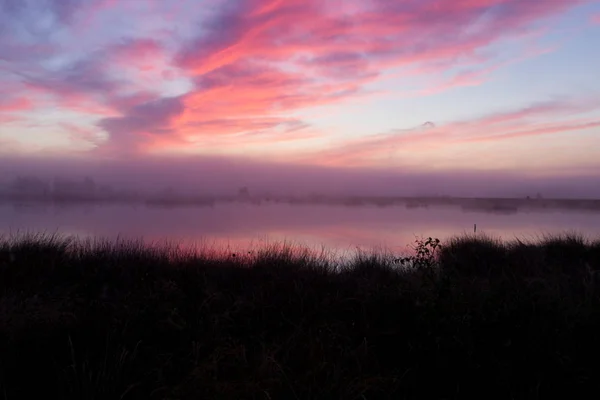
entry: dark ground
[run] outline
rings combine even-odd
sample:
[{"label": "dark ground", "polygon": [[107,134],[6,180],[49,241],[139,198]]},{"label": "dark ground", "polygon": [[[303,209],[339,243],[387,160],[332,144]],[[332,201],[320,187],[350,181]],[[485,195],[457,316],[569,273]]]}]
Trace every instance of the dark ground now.
[{"label": "dark ground", "polygon": [[48,235],[0,239],[0,399],[402,399],[494,399],[587,398],[600,390],[600,283],[594,271],[600,270],[600,242],[590,243],[576,236],[553,237],[538,243],[503,243],[484,238],[460,237],[438,248],[436,241],[421,242],[411,272],[401,272],[390,256],[361,254],[345,265],[288,247],[275,247],[252,254],[215,257],[169,248],[154,249],[138,243],[81,243]]}]

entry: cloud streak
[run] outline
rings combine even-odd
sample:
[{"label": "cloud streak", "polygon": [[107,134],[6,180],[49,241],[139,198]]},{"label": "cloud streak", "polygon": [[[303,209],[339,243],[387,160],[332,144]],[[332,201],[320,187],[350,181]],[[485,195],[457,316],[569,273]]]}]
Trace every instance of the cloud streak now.
[{"label": "cloud streak", "polygon": [[[275,151],[287,152],[284,156],[319,164],[352,165],[375,165],[390,161],[390,152],[408,148],[504,141],[563,132],[575,132],[597,127],[598,117],[578,116],[579,105],[548,101],[505,113],[491,111],[489,115],[383,133],[367,130],[354,139],[340,139],[344,120],[319,124],[315,116],[321,109],[325,120],[330,106],[342,107],[355,101],[377,102],[381,93],[397,98],[438,96],[457,89],[481,87],[497,73],[539,53],[521,55],[507,59],[500,46],[516,45],[540,31],[540,25],[588,1],[456,0],[433,1],[364,0],[209,0],[201,7],[191,0],[169,5],[162,1],[134,2],[107,0],[1,0],[0,13],[0,84],[11,84],[11,95],[0,99],[0,120],[17,126],[20,135],[33,129],[27,123],[46,116],[53,131],[67,142],[86,142],[88,154],[119,157],[159,153],[239,154],[243,149],[252,150],[257,157]],[[423,79],[434,83],[426,89],[413,89],[413,81]]]},{"label": "cloud streak", "polygon": [[[558,100],[534,104],[519,109],[487,115],[482,117],[439,124],[427,122],[417,127],[406,129],[400,129],[351,140],[327,150],[308,156],[303,160],[310,162],[341,166],[346,165],[363,166],[389,164],[393,157],[402,160],[403,155],[427,149],[438,149],[441,157],[445,148],[454,151],[457,145],[474,153],[481,149],[469,146],[480,143],[499,143],[505,141],[532,137],[574,133],[580,131],[600,128],[600,119],[597,114],[593,117],[584,117],[587,113],[600,111],[600,102],[598,98],[580,100]],[[556,121],[548,122],[550,117],[557,118]]]}]

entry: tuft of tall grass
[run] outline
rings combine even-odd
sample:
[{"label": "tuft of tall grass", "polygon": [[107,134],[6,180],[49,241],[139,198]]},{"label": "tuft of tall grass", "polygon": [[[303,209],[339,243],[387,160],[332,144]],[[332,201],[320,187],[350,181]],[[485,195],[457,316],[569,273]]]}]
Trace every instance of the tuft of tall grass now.
[{"label": "tuft of tall grass", "polygon": [[488,277],[502,274],[502,270],[506,263],[508,253],[507,247],[503,242],[496,238],[479,234],[480,235],[467,235],[451,238],[442,248],[439,258],[445,272],[449,274],[456,274],[462,276]]},{"label": "tuft of tall grass", "polygon": [[0,394],[7,398],[124,399],[269,398],[537,398],[560,394],[576,397],[597,388],[600,323],[600,282],[594,274],[600,269],[600,243],[572,234],[529,240],[502,241],[481,235],[456,237],[442,244],[432,238],[418,242],[414,254],[405,254],[406,266],[399,265],[397,255],[383,251],[358,251],[350,257],[287,242],[246,250],[185,247],[177,243],[136,240],[77,239],[53,234],[21,234],[0,239]]}]

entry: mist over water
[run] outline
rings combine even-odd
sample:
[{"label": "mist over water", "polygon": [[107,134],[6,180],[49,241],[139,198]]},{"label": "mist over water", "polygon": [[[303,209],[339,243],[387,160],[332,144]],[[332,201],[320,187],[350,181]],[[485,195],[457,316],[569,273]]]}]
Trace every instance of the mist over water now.
[{"label": "mist over water", "polygon": [[185,244],[207,245],[218,248],[244,249],[284,241],[317,249],[321,246],[338,251],[354,251],[358,247],[366,250],[383,248],[396,253],[407,251],[416,238],[429,236],[443,239],[463,233],[473,233],[473,225],[477,223],[477,234],[487,234],[510,240],[515,238],[534,239],[546,234],[554,234],[574,231],[592,238],[600,238],[600,213],[596,212],[552,210],[498,214],[486,212],[467,212],[455,207],[436,207],[409,209],[402,206],[381,207],[369,206],[348,207],[331,205],[250,204],[236,203],[215,204],[214,206],[161,208],[142,205],[106,205],[88,204],[61,206],[49,204],[6,204],[0,204],[0,233],[5,234],[20,232],[54,232],[81,237],[130,238],[157,241],[169,240]]},{"label": "mist over water", "polygon": [[[330,204],[246,203],[217,201],[210,205],[186,207],[151,207],[142,201],[127,203],[95,202],[63,203],[45,200],[31,203],[15,201],[0,202],[0,233],[23,231],[56,232],[83,237],[99,237],[111,239],[123,237],[157,241],[164,240],[217,247],[241,248],[285,241],[307,246],[341,250],[384,248],[394,252],[404,251],[419,237],[436,237],[442,240],[463,233],[472,233],[476,223],[478,232],[510,239],[516,238],[533,239],[544,234],[572,231],[600,239],[600,213],[563,209],[528,211],[520,207],[518,212],[496,214],[479,210],[464,211],[461,207],[430,206],[426,208],[408,208],[403,205],[380,207],[373,205],[347,206]],[[109,160],[74,158],[0,158],[0,186],[6,191],[17,177],[33,177],[52,187],[57,178],[82,182],[87,178],[93,180],[95,187],[109,186],[116,193],[141,193],[141,197],[164,193],[174,196],[198,195],[209,198],[222,196],[235,198],[243,187],[248,189],[251,200],[273,196],[309,197],[313,195],[381,197],[406,196],[445,196],[514,198],[527,203],[530,198],[594,199],[600,198],[600,184],[594,174],[561,175],[549,170],[547,176],[535,176],[513,172],[473,171],[425,171],[391,169],[337,168],[257,161],[243,158],[198,156],[194,157],[154,157]]]},{"label": "mist over water", "polygon": [[91,176],[98,184],[110,185],[119,190],[157,191],[169,187],[179,193],[199,193],[209,195],[229,195],[237,193],[238,189],[245,186],[254,194],[265,193],[302,196],[314,193],[330,195],[381,196],[426,196],[431,195],[469,197],[514,197],[523,198],[541,193],[547,198],[600,199],[600,177],[592,171],[551,170],[535,174],[522,171],[460,170],[427,171],[408,167],[371,168],[361,167],[331,167],[285,162],[269,162],[240,157],[226,156],[133,157],[120,159],[40,157],[13,157],[1,156],[0,161],[0,184],[7,183],[19,176],[33,176],[50,183],[55,177],[78,180]]}]

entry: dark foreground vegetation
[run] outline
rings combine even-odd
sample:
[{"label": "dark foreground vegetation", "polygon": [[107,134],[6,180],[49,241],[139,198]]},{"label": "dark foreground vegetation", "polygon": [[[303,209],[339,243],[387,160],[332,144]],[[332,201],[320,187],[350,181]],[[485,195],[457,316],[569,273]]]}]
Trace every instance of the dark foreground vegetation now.
[{"label": "dark foreground vegetation", "polygon": [[420,242],[410,268],[402,270],[392,256],[360,254],[345,263],[290,247],[276,246],[249,254],[220,255],[190,252],[173,246],[147,247],[137,242],[78,242],[58,237],[32,235],[0,239],[0,399],[418,399],[484,399],[588,398],[600,389],[600,280],[595,278],[600,266],[600,242],[592,243],[576,236],[544,239],[537,243],[503,243],[484,237],[462,237],[440,245],[434,240]]}]

